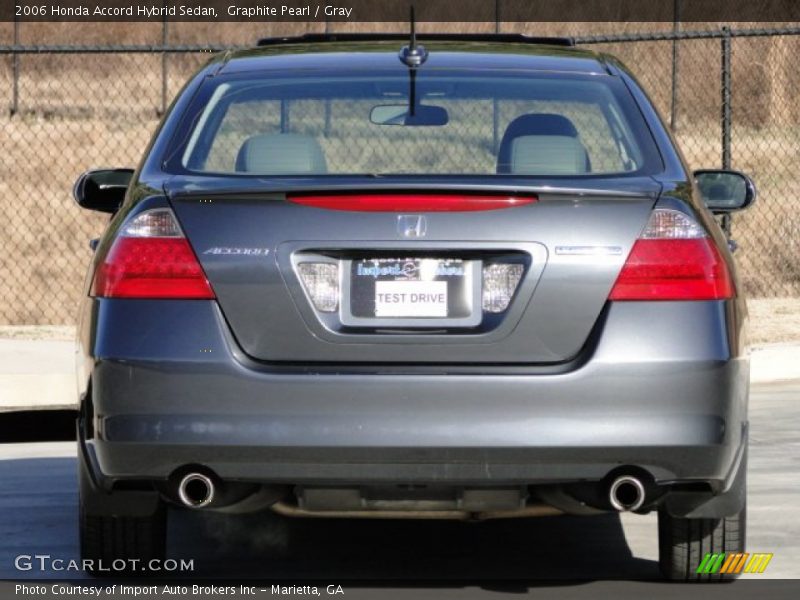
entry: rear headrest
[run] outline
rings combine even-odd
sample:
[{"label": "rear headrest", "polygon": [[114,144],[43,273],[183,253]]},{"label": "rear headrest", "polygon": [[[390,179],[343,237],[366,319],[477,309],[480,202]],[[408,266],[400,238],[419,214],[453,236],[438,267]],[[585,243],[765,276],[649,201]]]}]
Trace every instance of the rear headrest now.
[{"label": "rear headrest", "polygon": [[319,174],[327,172],[326,160],[321,147],[315,138],[307,135],[284,133],[282,134],[264,134],[252,136],[245,141],[239,151],[236,161],[236,171],[267,175]]},{"label": "rear headrest", "polygon": [[522,115],[514,119],[508,126],[504,135],[504,142],[506,137],[517,137],[523,135],[561,135],[573,137],[578,137],[578,132],[574,125],[568,118],[561,115],[549,113],[534,113]]},{"label": "rear headrest", "polygon": [[580,141],[575,137],[555,135],[516,136],[511,143],[511,156],[509,173],[527,175],[567,175],[587,173],[587,153]]},{"label": "rear headrest", "polygon": [[[505,131],[498,150],[496,173],[513,173],[512,147],[515,140],[524,136],[554,136],[578,138],[578,131],[572,122],[562,115],[547,113],[533,113],[520,116],[511,121]],[[591,170],[588,155],[584,152],[586,159],[586,164],[581,172],[587,172]]]}]

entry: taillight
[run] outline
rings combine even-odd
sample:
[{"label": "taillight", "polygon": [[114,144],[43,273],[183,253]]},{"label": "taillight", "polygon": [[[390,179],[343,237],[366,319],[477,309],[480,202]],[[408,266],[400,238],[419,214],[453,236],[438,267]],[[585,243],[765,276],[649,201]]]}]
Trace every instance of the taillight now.
[{"label": "taillight", "polygon": [[124,224],[96,272],[93,287],[93,294],[98,297],[133,298],[209,299],[215,296],[199,262],[170,209],[159,208],[142,212]]},{"label": "taillight", "polygon": [[536,202],[538,198],[531,196],[449,194],[411,194],[388,193],[384,194],[348,194],[326,195],[290,195],[289,200],[293,203],[332,210],[379,212],[461,212],[494,210],[511,208]]},{"label": "taillight", "polygon": [[618,301],[639,300],[710,300],[731,298],[734,294],[734,287],[726,264],[712,240],[698,223],[685,213],[671,209],[656,209],[652,213],[646,228],[634,245],[609,296],[610,300]]}]

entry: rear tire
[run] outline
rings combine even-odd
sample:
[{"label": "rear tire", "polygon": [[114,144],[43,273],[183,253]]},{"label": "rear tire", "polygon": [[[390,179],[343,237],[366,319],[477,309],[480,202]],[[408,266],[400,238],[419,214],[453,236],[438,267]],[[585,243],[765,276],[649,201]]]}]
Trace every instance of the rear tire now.
[{"label": "rear tire", "polygon": [[[165,511],[162,507],[158,513],[150,517],[92,516],[81,513],[80,534],[81,559],[92,561],[89,572],[95,576],[141,573],[148,569],[149,562],[154,559],[163,560],[165,553],[166,527]],[[121,560],[125,560],[125,566],[121,569]]]},{"label": "rear tire", "polygon": [[696,519],[672,517],[663,508],[659,512],[658,518],[659,538],[659,565],[663,576],[668,579],[679,581],[722,581],[735,579],[738,575],[724,574],[698,574],[697,570],[706,554],[733,553],[744,552],[746,536],[746,506],[736,515],[717,519],[701,518]]},{"label": "rear tire", "polygon": [[[107,493],[95,488],[83,459],[78,457],[80,486],[79,505],[79,533],[81,558],[92,563],[84,563],[91,574],[97,576],[128,574],[145,574],[149,562],[155,559],[164,561],[166,547],[166,508],[163,502],[144,503],[148,510],[141,511],[142,503],[137,502],[142,493],[121,491]],[[128,513],[118,508],[127,504],[139,508]]]}]

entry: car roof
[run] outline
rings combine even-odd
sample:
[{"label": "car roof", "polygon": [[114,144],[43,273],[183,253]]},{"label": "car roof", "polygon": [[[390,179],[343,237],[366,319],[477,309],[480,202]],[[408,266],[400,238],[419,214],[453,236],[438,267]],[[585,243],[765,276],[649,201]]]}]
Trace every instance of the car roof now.
[{"label": "car roof", "polygon": [[[430,52],[423,68],[452,69],[494,69],[565,72],[600,75],[610,73],[602,55],[589,51],[575,48],[559,37],[555,44],[543,38],[526,38],[522,36],[498,36],[495,40],[488,36],[419,36],[419,42]],[[321,36],[305,36],[300,38],[286,38],[274,40],[263,40],[259,47],[229,52],[222,58],[224,64],[218,72],[229,73],[264,70],[380,70],[407,69],[397,58],[402,47],[407,45],[407,38],[386,35],[385,39],[353,36],[325,39]]]}]

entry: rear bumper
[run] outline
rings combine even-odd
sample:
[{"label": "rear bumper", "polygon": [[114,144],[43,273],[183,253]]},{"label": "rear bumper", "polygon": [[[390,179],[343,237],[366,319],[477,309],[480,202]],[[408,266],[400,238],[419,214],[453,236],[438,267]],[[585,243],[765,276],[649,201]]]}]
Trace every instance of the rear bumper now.
[{"label": "rear bumper", "polygon": [[[749,364],[731,340],[731,307],[722,302],[660,303],[657,321],[647,303],[611,304],[596,345],[567,367],[485,368],[477,373],[417,371],[412,367],[356,372],[345,367],[278,369],[252,363],[238,351],[214,302],[160,302],[92,300],[96,337],[84,337],[86,371],[91,374],[92,424],[84,441],[97,478],[108,486],[119,480],[160,480],[186,464],[205,465],[224,479],[295,484],[444,483],[477,485],[530,484],[600,480],[616,467],[631,465],[646,469],[659,482],[708,482],[714,491],[725,491],[735,474],[746,438]],[[138,335],[131,334],[130,325],[138,326]]]}]

